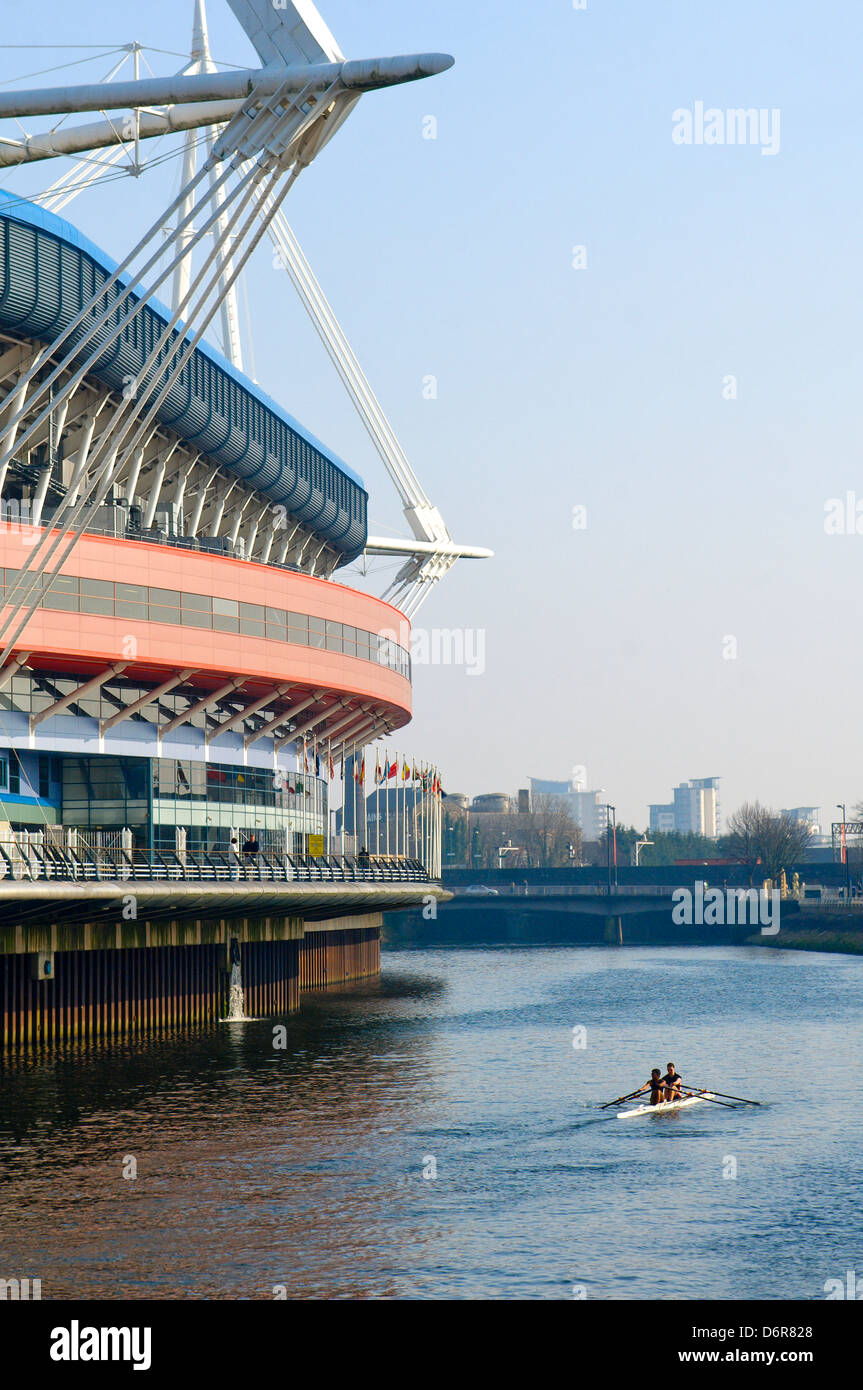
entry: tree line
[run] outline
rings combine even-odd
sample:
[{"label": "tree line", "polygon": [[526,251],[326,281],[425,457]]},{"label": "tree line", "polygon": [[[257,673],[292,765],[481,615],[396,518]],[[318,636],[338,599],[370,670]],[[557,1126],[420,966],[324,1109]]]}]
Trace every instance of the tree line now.
[{"label": "tree line", "polygon": [[[608,853],[607,835],[587,844],[563,797],[534,796],[530,813],[508,814],[485,813],[469,815],[463,808],[445,809],[443,855],[445,867],[495,868],[580,866],[585,864],[606,865]],[[784,812],[773,810],[756,801],[744,803],[729,819],[726,832],[715,840],[691,833],[640,831],[624,824],[616,828],[617,865],[634,864],[636,841],[649,840],[639,850],[640,866],[669,866],[680,860],[706,860],[725,859],[747,867],[752,883],[767,878],[776,880],[800,860],[813,839],[811,829]]]}]

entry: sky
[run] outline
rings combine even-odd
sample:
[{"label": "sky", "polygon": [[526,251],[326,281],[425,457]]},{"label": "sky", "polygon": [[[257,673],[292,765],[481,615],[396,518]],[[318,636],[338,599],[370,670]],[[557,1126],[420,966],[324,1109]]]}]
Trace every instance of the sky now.
[{"label": "sky", "polygon": [[[616,804],[618,820],[645,825],[648,807],[688,777],[720,776],[723,814],[755,797],[774,807],[817,805],[828,824],[836,802],[863,799],[854,709],[863,674],[857,615],[863,548],[863,478],[859,442],[861,234],[859,62],[863,9],[849,0],[726,0],[722,6],[637,0],[399,3],[392,0],[322,0],[319,8],[348,58],[433,50],[454,54],[452,70],[422,83],[369,94],[290,195],[285,210],[423,485],[458,540],[494,549],[494,560],[461,563],[434,591],[416,618],[433,653],[435,633],[458,631],[468,661],[414,664],[414,721],[398,740],[404,753],[438,762],[449,791],[514,791],[529,779],[583,777]],[[373,532],[408,534],[398,498],[286,278],[263,247],[246,276],[256,373],[261,385],[366,479]],[[189,45],[192,3],[42,0],[38,10],[3,0],[0,84],[88,54],[11,48],[16,44],[148,45],[153,72],[175,71]],[[177,160],[82,195],[63,214],[118,259],[176,190]],[[217,60],[250,67],[256,56],[224,0],[209,0],[211,47]],[[44,189],[64,167],[45,164],[3,173],[0,186],[23,195]],[[742,107],[764,113],[747,142],[730,144],[724,113]],[[114,60],[103,58],[22,85],[97,80]],[[680,142],[698,102],[708,113],[709,137]],[[390,572],[379,568],[357,582],[382,593]]]}]

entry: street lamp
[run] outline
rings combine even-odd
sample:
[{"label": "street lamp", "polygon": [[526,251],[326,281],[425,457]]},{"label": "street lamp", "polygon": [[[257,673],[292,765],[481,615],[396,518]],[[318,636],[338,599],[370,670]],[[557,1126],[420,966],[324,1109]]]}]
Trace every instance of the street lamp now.
[{"label": "street lamp", "polygon": [[617,886],[616,826],[616,814],[615,807],[609,804],[605,804],[606,811],[611,813],[611,827],[609,831],[608,821],[606,828],[607,854],[608,896],[612,895],[612,844],[613,846],[614,886]]},{"label": "street lamp", "polygon": [[850,896],[850,890],[849,869],[847,847],[847,835],[846,826],[847,822],[846,803],[837,803],[837,809],[841,809],[843,818],[842,823],[841,857],[845,867],[845,902],[848,903]]},{"label": "street lamp", "polygon": [[639,856],[641,848],[655,844],[646,837],[637,840],[634,848],[635,852],[635,868],[639,867]]}]

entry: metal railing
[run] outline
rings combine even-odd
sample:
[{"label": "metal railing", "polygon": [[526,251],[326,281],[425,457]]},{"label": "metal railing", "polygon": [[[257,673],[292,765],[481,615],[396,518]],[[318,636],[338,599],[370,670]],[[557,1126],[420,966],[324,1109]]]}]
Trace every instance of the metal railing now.
[{"label": "metal railing", "polygon": [[366,882],[376,883],[429,882],[430,874],[419,860],[390,856],[280,856],[264,851],[253,854],[232,854],[224,852],[179,852],[88,848],[84,851],[60,850],[53,846],[21,847],[0,843],[0,879],[52,879],[60,881],[177,882],[230,882],[315,883]]}]

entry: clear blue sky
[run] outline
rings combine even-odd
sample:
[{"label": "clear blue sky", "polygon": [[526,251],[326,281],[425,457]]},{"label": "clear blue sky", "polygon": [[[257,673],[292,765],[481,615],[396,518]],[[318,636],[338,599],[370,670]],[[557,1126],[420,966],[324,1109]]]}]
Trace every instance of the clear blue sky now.
[{"label": "clear blue sky", "polygon": [[[824,534],[825,502],[863,488],[858,422],[861,270],[859,61],[863,10],[857,3],[731,0],[718,7],[685,0],[588,0],[585,12],[565,0],[398,3],[393,0],[322,0],[321,10],[348,57],[431,49],[454,53],[456,68],[429,82],[369,96],[290,197],[289,216],[419,475],[458,538],[494,547],[495,561],[458,568],[420,612],[421,625],[485,630],[486,672],[417,667],[415,723],[403,740],[406,751],[440,759],[450,790],[513,790],[530,776],[564,777],[581,764],[617,805],[619,818],[644,824],[647,806],[687,776],[721,775],[724,811],[754,796],[775,805],[819,804],[829,822],[835,800],[863,797],[854,708],[863,677],[858,620],[863,537]],[[248,280],[260,382],[366,477],[375,527],[404,531],[395,495],[283,275],[263,251]],[[37,8],[3,4],[5,42],[116,43],[132,39],[173,51],[187,49],[192,4],[46,0]],[[780,153],[765,158],[756,147],[674,145],[671,112],[701,101],[707,106],[780,109]],[[169,171],[83,196],[65,214],[118,256],[176,175]],[[213,54],[229,62],[252,63],[254,54],[223,0],[209,0]],[[1,81],[76,55],[0,50]],[[44,166],[8,174],[2,186],[22,192],[45,187],[57,170]],[[423,116],[437,116],[438,140],[422,140]],[[587,246],[587,269],[571,268],[572,246]],[[422,399],[425,375],[438,377],[438,400]],[[737,377],[738,399],[722,399],[724,376]],[[587,529],[572,530],[575,505],[587,507]],[[737,659],[722,659],[725,637],[737,639]],[[61,77],[95,78],[105,62]],[[168,56],[152,60],[158,72],[180,66]]]}]

